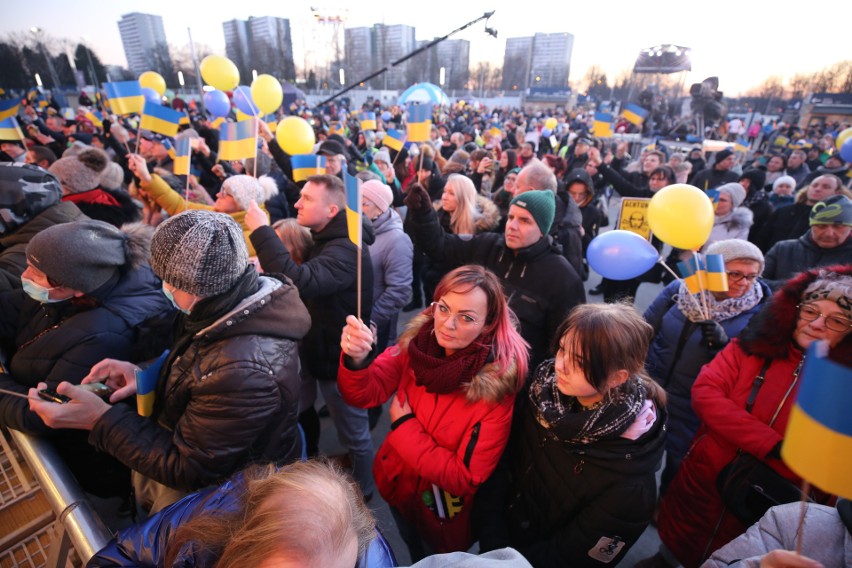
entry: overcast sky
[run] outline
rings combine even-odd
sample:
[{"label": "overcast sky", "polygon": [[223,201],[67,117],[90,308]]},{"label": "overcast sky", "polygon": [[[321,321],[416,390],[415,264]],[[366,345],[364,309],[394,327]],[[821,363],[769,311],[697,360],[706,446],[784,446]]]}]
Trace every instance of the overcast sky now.
[{"label": "overcast sky", "polygon": [[[453,37],[471,41],[471,65],[486,60],[501,66],[506,38],[567,31],[575,35],[570,81],[579,84],[590,65],[599,65],[612,81],[621,71],[631,68],[640,49],[666,43],[692,47],[693,72],[687,77],[687,84],[715,74],[720,77],[720,89],[732,96],[759,84],[769,76],[788,77],[797,73],[812,73],[852,56],[849,37],[843,30],[852,17],[852,3],[847,0],[826,0],[813,4],[788,5],[749,0],[730,3],[684,0],[641,3],[631,0],[610,0],[606,2],[533,2],[516,0],[487,3],[432,0],[425,2],[319,2],[313,5],[346,17],[345,27],[366,26],[377,23],[414,25],[418,41],[444,35],[488,11],[497,10],[488,25],[498,31],[498,40],[486,34],[482,22]],[[0,25],[0,35],[39,26],[52,36],[78,41],[84,35],[103,63],[127,66],[117,24],[123,14],[135,11],[162,15],[168,42],[180,47],[188,43],[187,28],[191,26],[194,42],[208,45],[216,53],[224,54],[223,21],[252,16],[272,16],[290,18],[297,68],[301,63],[300,53],[317,41],[309,3],[251,0],[235,2],[204,2],[153,0],[131,2],[116,0],[41,0],[30,9],[22,5],[13,10],[6,10]]]}]

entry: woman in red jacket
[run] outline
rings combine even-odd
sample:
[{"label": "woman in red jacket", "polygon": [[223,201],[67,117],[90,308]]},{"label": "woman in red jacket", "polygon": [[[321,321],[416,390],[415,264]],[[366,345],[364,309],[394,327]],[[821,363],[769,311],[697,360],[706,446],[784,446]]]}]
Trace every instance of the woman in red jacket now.
[{"label": "woman in red jacket", "polygon": [[[643,567],[673,565],[675,559],[687,568],[697,567],[714,551],[745,531],[747,527],[725,510],[717,486],[717,479],[721,470],[734,459],[739,448],[763,461],[778,473],[797,484],[801,481],[780,461],[780,449],[790,412],[795,403],[799,377],[807,349],[814,341],[828,341],[831,359],[852,367],[852,266],[844,265],[812,270],[799,274],[774,295],[769,306],[753,318],[751,325],[703,368],[692,388],[693,407],[702,424],[678,473],[661,503],[658,525],[661,540],[667,549]],[[765,381],[755,397],[751,413],[745,409],[756,379],[767,363]]]},{"label": "woman in red jacket", "polygon": [[472,543],[469,519],[475,491],[492,473],[508,440],[515,396],[527,372],[528,357],[527,346],[514,327],[513,318],[496,275],[479,266],[463,266],[447,274],[436,287],[433,304],[413,319],[396,346],[392,346],[370,363],[373,338],[369,328],[351,315],[341,337],[342,357],[338,375],[339,388],[347,403],[366,408],[384,403],[396,392],[390,406],[391,430],[377,454],[374,465],[375,482],[383,498],[389,503],[413,562],[434,552],[466,551]]}]

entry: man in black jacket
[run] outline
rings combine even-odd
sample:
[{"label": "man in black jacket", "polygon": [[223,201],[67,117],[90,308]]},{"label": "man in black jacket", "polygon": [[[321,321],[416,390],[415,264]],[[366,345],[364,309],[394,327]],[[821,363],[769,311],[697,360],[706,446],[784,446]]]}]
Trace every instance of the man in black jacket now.
[{"label": "man in black jacket", "polygon": [[736,163],[736,155],[729,149],[726,149],[716,152],[714,165],[697,173],[691,182],[692,185],[706,191],[710,189],[714,189],[726,183],[735,182],[740,178],[732,169]]},{"label": "man in black jacket", "polygon": [[[303,341],[301,353],[304,370],[310,380],[317,380],[341,441],[351,455],[354,476],[366,497],[374,492],[372,468],[374,453],[368,423],[367,410],[353,407],[343,401],[336,384],[340,355],[339,337],[347,315],[358,313],[357,248],[348,236],[344,186],[340,178],[327,174],[309,177],[295,205],[298,224],[311,230],[313,245],[302,264],[295,263],[272,227],[265,213],[254,205],[249,208],[245,221],[252,232],[250,238],[264,271],[281,273],[292,279],[311,316],[311,329]],[[369,246],[374,240],[373,228],[367,221],[363,233],[361,295],[361,320],[368,322],[371,316],[373,281],[372,264],[369,254]],[[315,453],[319,435],[318,417],[312,407],[303,410],[300,418],[308,439],[309,453]]]},{"label": "man in black jacket", "polygon": [[451,265],[459,266],[470,263],[480,264],[493,271],[503,283],[510,305],[521,323],[521,334],[530,345],[530,371],[548,356],[550,343],[558,327],[573,307],[586,301],[581,277],[562,255],[559,247],[548,234],[554,218],[555,202],[552,190],[529,191],[518,195],[511,201],[504,235],[493,233],[481,233],[468,238],[445,233],[439,224],[426,192],[419,184],[413,184],[405,201],[413,221],[414,234],[428,256]]}]

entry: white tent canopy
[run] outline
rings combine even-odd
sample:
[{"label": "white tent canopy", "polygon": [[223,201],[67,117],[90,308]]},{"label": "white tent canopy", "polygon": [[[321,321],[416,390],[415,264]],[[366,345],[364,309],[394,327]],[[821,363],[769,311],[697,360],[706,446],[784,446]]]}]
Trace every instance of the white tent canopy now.
[{"label": "white tent canopy", "polygon": [[446,94],[437,86],[431,83],[423,82],[414,85],[405,90],[399,97],[399,104],[403,105],[411,102],[430,103],[437,105],[444,105],[449,104],[449,100]]}]

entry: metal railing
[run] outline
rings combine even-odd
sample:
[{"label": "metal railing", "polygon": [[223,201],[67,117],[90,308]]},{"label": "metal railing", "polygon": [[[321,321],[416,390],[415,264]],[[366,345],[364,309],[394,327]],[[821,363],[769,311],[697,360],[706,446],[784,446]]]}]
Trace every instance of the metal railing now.
[{"label": "metal railing", "polygon": [[8,430],[20,453],[29,466],[56,517],[54,536],[49,547],[49,554],[46,566],[51,568],[65,566],[71,545],[75,549],[83,564],[111,540],[112,535],[95,511],[67,466],[49,441],[13,430]]}]

